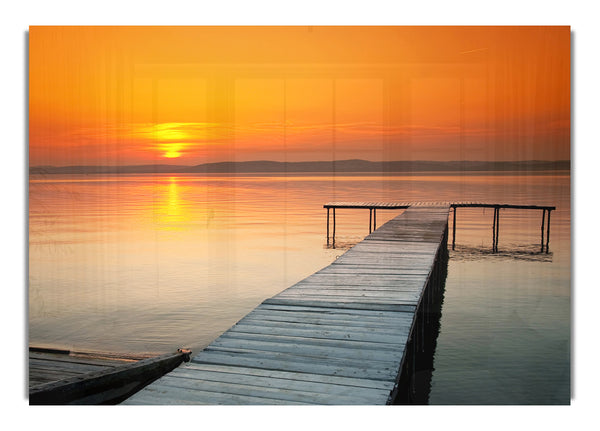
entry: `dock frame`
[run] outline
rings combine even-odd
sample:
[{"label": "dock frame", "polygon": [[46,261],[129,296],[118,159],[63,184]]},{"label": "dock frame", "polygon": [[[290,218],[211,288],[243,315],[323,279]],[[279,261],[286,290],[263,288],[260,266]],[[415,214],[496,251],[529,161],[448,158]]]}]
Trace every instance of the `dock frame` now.
[{"label": "dock frame", "polygon": [[[327,245],[330,245],[330,238],[333,249],[335,246],[336,220],[335,209],[369,209],[369,234],[376,229],[376,209],[406,209],[413,206],[434,205],[441,205],[445,204],[449,205],[453,213],[452,242],[452,250],[455,250],[456,238],[456,218],[457,208],[493,208],[494,212],[492,228],[492,252],[497,254],[499,239],[499,227],[500,209],[511,209],[542,210],[541,235],[541,239],[540,252],[544,252],[549,253],[550,223],[550,219],[551,211],[555,210],[556,206],[523,205],[474,202],[453,202],[443,203],[437,202],[433,203],[425,202],[399,202],[395,203],[375,202],[330,202],[323,206],[327,211]],[[330,210],[332,210],[333,216],[333,235],[330,237]],[[544,231],[546,231],[546,235],[544,238]],[[546,213],[548,214],[546,223]]]}]

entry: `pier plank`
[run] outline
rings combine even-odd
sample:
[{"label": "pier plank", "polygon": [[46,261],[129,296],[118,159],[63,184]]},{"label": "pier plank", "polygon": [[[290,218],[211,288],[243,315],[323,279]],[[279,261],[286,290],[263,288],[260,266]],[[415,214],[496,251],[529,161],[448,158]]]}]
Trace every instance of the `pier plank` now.
[{"label": "pier plank", "polygon": [[192,390],[179,387],[174,387],[168,384],[162,384],[159,386],[150,385],[121,404],[138,405],[309,405],[309,403],[296,402],[274,398],[270,398],[251,396],[236,395],[232,394],[199,390],[199,389]]},{"label": "pier plank", "polygon": [[331,330],[323,328],[295,328],[293,327],[279,328],[278,325],[262,326],[258,325],[244,324],[230,329],[229,331],[233,332],[272,335],[285,335],[309,338],[320,338],[336,340],[363,341],[367,341],[372,340],[377,342],[392,343],[401,342],[405,337],[397,333],[392,333],[380,334],[347,330],[345,331]]},{"label": "pier plank", "polygon": [[295,299],[274,297],[264,301],[264,303],[271,304],[281,305],[314,306],[334,308],[360,309],[364,310],[379,311],[404,312],[415,312],[415,306],[411,305],[396,303],[390,303],[379,301],[369,301],[365,300],[347,301],[335,300],[337,301],[325,300]]},{"label": "pier plank", "polygon": [[246,352],[241,350],[235,351],[203,350],[202,355],[192,359],[196,363],[213,363],[231,365],[242,365],[250,367],[283,371],[302,372],[347,377],[389,381],[394,380],[399,370],[391,365],[388,367],[374,368],[365,363],[359,364],[348,361],[338,361],[334,359],[318,362],[306,357],[296,357],[292,355],[276,354],[269,354],[265,352],[256,353],[250,351]]},{"label": "pier plank", "polygon": [[226,337],[215,340],[210,346],[214,347],[231,348],[235,347],[250,350],[258,350],[270,352],[291,353],[302,355],[303,352],[309,351],[311,355],[320,358],[335,358],[365,361],[387,361],[399,362],[402,357],[402,351],[373,351],[367,350],[353,346],[334,347],[330,346],[324,347],[309,343],[283,343],[272,340],[265,339],[261,340],[241,339]]},{"label": "pier plank", "polygon": [[[201,379],[202,375],[193,376],[201,373],[191,373],[191,376],[178,374],[166,376],[163,382],[165,386],[226,394],[237,396],[244,396],[258,398],[265,400],[273,400],[311,404],[335,404],[334,399],[341,405],[371,403],[387,398],[387,394],[377,396],[373,391],[355,390],[351,394],[334,391],[335,398],[327,391],[332,385],[322,385],[311,389],[305,384],[266,386],[259,384],[262,379],[250,378],[234,381],[227,381],[222,375],[220,380],[215,381],[208,378]],[[277,379],[270,377],[271,384],[277,384]]]},{"label": "pier plank", "polygon": [[396,313],[398,316],[389,317],[361,315],[359,319],[356,315],[338,314],[320,314],[312,312],[305,312],[296,310],[288,311],[284,310],[268,309],[261,307],[247,314],[247,318],[256,318],[264,320],[289,321],[299,321],[309,323],[339,323],[345,326],[349,325],[361,327],[367,324],[371,326],[379,326],[387,328],[395,328],[400,325],[408,323],[412,317],[406,313]]},{"label": "pier plank", "polygon": [[205,363],[198,363],[190,362],[175,370],[178,372],[182,370],[203,371],[212,371],[227,374],[232,374],[244,376],[254,376],[259,378],[272,377],[279,379],[284,379],[292,381],[329,384],[344,388],[362,388],[386,391],[392,390],[393,386],[388,382],[363,378],[355,378],[302,372],[304,373],[284,371],[229,365]]},{"label": "pier plank", "polygon": [[373,334],[389,335],[390,328],[372,325],[353,325],[355,326],[344,325],[339,322],[318,322],[316,323],[304,321],[299,323],[293,322],[266,320],[246,317],[235,326],[232,330],[238,327],[244,328],[251,326],[280,329],[294,329],[312,331],[327,331],[328,333],[355,334],[357,335],[362,334],[368,335]]},{"label": "pier plank", "polygon": [[[201,382],[209,382],[244,385],[248,387],[259,388],[283,389],[291,393],[296,392],[303,394],[309,393],[311,398],[298,401],[305,401],[309,403],[315,403],[319,397],[322,404],[331,403],[332,395],[336,395],[334,399],[341,397],[347,403],[357,404],[362,402],[375,403],[382,398],[385,401],[390,392],[384,389],[377,389],[341,384],[339,381],[335,383],[306,380],[300,380],[296,378],[278,377],[272,374],[267,374],[260,376],[230,372],[184,368],[180,368],[172,373],[171,376],[196,381],[200,381],[199,388],[204,389]],[[222,390],[220,386],[213,386],[217,390]],[[296,373],[296,377],[305,375]]]},{"label": "pier plank", "polygon": [[324,338],[318,338],[294,336],[287,336],[264,334],[227,332],[220,337],[222,339],[235,338],[233,339],[267,341],[283,343],[288,343],[296,345],[312,346],[337,348],[338,347],[360,349],[371,349],[381,351],[392,351],[403,352],[403,348],[396,343],[392,343],[373,340],[366,341],[348,340],[346,339],[340,340]]},{"label": "pier plank", "polygon": [[263,309],[298,311],[304,311],[312,313],[335,315],[362,316],[373,316],[391,318],[400,318],[404,315],[391,311],[381,310],[369,310],[354,308],[340,308],[338,309],[321,305],[310,306],[282,304],[273,304],[266,300],[258,308]]}]

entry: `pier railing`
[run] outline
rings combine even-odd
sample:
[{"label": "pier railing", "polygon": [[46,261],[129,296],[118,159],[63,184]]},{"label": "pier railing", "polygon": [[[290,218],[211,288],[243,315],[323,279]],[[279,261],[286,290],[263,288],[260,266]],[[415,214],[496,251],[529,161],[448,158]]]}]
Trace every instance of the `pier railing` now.
[{"label": "pier railing", "polygon": [[[329,246],[331,237],[333,247],[335,248],[336,222],[336,209],[369,209],[369,234],[376,229],[376,213],[377,209],[391,210],[396,209],[406,209],[413,206],[430,206],[449,205],[453,211],[453,228],[452,249],[455,250],[456,238],[456,218],[457,208],[494,208],[494,214],[492,228],[492,252],[498,252],[500,209],[542,210],[541,231],[541,247],[540,252],[549,252],[550,223],[551,211],[556,210],[555,206],[504,204],[476,202],[329,202],[323,206],[327,211],[327,243]],[[330,237],[330,210],[332,213],[332,234]]]}]

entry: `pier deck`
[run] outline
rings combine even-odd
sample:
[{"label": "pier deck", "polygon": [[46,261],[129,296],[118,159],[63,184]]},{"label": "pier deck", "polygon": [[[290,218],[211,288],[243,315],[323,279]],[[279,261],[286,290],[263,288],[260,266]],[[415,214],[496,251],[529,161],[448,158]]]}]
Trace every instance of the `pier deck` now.
[{"label": "pier deck", "polygon": [[413,333],[418,308],[439,261],[440,254],[447,252],[449,204],[434,206],[423,205],[411,207],[379,228],[338,258],[335,262],[264,302],[194,357],[123,402],[123,404],[245,404],[258,405],[293,404],[374,405],[391,403],[396,394],[408,343]]},{"label": "pier deck", "polygon": [[172,370],[184,361],[189,360],[190,351],[180,349],[175,353],[152,357],[136,356],[116,358],[98,356],[92,353],[88,353],[30,347],[29,352],[29,401],[30,405],[101,404],[117,404],[159,377]]},{"label": "pier deck", "polygon": [[132,362],[139,358],[133,359],[99,358],[80,355],[73,355],[68,351],[61,351],[55,350],[30,348],[28,366],[29,364],[29,390],[33,389],[41,385],[83,375],[92,372],[104,371],[112,369],[118,366]]}]

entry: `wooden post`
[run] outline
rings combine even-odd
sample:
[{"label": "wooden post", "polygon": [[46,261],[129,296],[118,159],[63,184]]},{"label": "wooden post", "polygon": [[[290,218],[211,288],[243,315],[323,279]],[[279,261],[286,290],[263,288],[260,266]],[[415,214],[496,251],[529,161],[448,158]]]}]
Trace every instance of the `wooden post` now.
[{"label": "wooden post", "polygon": [[544,248],[544,231],[545,219],[546,209],[543,209],[543,214],[541,228],[541,252],[543,252]]},{"label": "wooden post", "polygon": [[546,244],[546,253],[550,252],[549,251],[549,244],[550,226],[550,221],[551,209],[548,209],[548,216],[547,225]]},{"label": "wooden post", "polygon": [[377,229],[376,228],[376,208],[373,208],[373,230]]},{"label": "wooden post", "polygon": [[373,209],[371,208],[369,208],[369,234],[371,234],[372,230],[372,213]]},{"label": "wooden post", "polygon": [[495,245],[496,236],[495,232],[496,226],[497,208],[494,208],[493,227],[493,239],[492,252],[495,252],[496,250],[496,243]]},{"label": "wooden post", "polygon": [[336,226],[336,222],[335,207],[333,207],[333,231],[332,240],[333,248],[335,248],[335,242]]},{"label": "wooden post", "polygon": [[327,245],[329,245],[329,236],[330,214],[330,209],[331,208],[327,207]]},{"label": "wooden post", "polygon": [[499,218],[500,208],[497,208],[496,225],[496,236],[495,241],[496,247],[495,251],[498,252],[499,233]]},{"label": "wooden post", "polygon": [[453,235],[452,246],[452,250],[456,249],[455,248],[455,244],[456,226],[456,212],[457,208],[458,207],[454,206],[453,211]]}]

